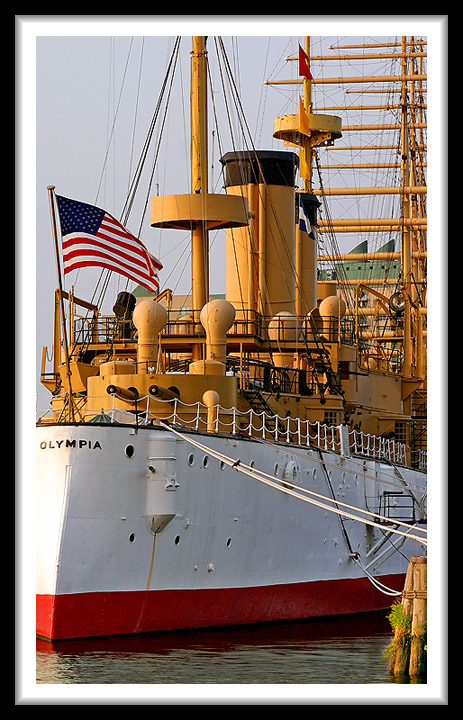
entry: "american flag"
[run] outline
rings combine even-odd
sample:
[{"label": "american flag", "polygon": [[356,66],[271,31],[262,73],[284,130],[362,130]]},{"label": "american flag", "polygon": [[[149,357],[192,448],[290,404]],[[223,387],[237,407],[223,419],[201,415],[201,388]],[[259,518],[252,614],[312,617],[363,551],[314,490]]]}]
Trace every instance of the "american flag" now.
[{"label": "american flag", "polygon": [[120,223],[106,211],[94,206],[56,195],[59,216],[61,227],[63,254],[63,268],[64,274],[81,267],[96,266],[103,267],[121,274],[138,283],[148,290],[155,292],[159,286],[157,271],[163,267],[160,261],[148,252],[145,246]]}]

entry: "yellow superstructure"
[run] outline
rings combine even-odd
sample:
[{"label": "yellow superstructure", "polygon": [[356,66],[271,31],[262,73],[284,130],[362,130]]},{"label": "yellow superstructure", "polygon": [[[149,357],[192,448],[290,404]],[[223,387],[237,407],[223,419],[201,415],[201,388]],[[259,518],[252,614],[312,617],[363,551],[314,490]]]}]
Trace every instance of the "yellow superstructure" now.
[{"label": "yellow superstructure", "polygon": [[[158,301],[154,296],[138,297],[133,309],[118,307],[113,317],[101,317],[96,307],[58,290],[55,306],[55,349],[60,347],[63,299],[69,300],[70,326],[74,326],[74,310],[81,305],[93,315],[80,324],[81,334],[73,337],[72,354],[55,352],[53,372],[47,374],[43,362],[42,381],[52,393],[52,411],[41,422],[86,422],[116,409],[135,419],[143,412],[145,419],[168,418],[182,403],[184,422],[194,422],[197,402],[209,432],[230,432],[238,411],[256,410],[255,434],[262,437],[263,420],[258,410],[293,420],[344,424],[381,437],[401,430],[408,441],[412,394],[425,383],[425,361],[415,361],[410,328],[419,321],[409,270],[403,286],[403,310],[391,309],[385,297],[382,308],[390,317],[392,340],[400,344],[402,362],[391,363],[377,346],[367,351],[355,315],[348,313],[337,284],[317,281],[317,255],[318,201],[312,187],[311,169],[313,148],[325,143],[332,143],[342,135],[340,117],[311,112],[310,80],[304,79],[304,101],[298,113],[276,118],[274,135],[299,150],[299,159],[294,151],[227,152],[221,159],[226,175],[226,194],[208,193],[205,97],[207,51],[204,37],[193,39],[191,109],[192,116],[191,169],[191,194],[154,197],[151,201],[151,226],[191,230],[192,264],[192,309],[184,314],[172,309],[170,293]],[[211,299],[209,291],[208,231],[219,228],[226,229],[226,297]],[[301,197],[309,212],[312,234],[298,228]],[[295,192],[296,165],[304,169],[304,188]],[[408,269],[414,262],[411,252],[403,252]]]}]

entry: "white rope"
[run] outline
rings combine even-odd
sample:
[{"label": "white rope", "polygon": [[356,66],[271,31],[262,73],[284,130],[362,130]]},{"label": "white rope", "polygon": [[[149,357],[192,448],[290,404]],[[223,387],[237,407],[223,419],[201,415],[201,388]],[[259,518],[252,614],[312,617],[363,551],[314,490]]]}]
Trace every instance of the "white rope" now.
[{"label": "white rope", "polygon": [[402,591],[397,591],[387,587],[376,578],[369,573],[363,566],[356,556],[352,556],[352,558],[368,578],[375,587],[378,590],[384,594],[397,597],[402,595]]},{"label": "white rope", "polygon": [[[354,520],[384,530],[380,524],[368,519],[363,519],[329,506],[316,500],[303,496],[287,488],[282,487],[279,480],[273,476],[246,465],[239,460],[235,460],[175,430],[161,421],[158,421],[160,425],[182,439],[186,439],[192,445],[241,472],[287,494],[316,506],[320,508]],[[418,536],[392,528],[388,528],[389,532],[416,540],[424,545],[427,545],[427,539],[423,537]],[[318,496],[329,502],[333,502],[349,507],[353,507],[325,497],[299,487],[298,489]],[[352,508],[358,512],[379,517],[379,516],[358,508]],[[427,532],[424,528],[419,528],[415,527],[412,529]],[[402,526],[413,527],[402,523],[397,523]],[[284,481],[286,485],[291,485],[291,483]],[[391,518],[385,518],[389,523]]]},{"label": "white rope", "polygon": [[[401,483],[392,481],[395,476],[386,472],[382,472],[381,482],[403,490],[405,481],[404,479]],[[350,462],[358,467],[358,471],[353,470],[349,470],[350,473],[363,472],[363,466],[364,460],[371,459],[375,459],[370,457],[366,456],[363,460],[353,457],[349,458]],[[328,467],[333,467],[339,469],[339,465],[327,461],[327,460],[318,458],[314,456],[312,459],[317,462],[321,463]],[[409,483],[405,486],[409,489],[413,488],[413,489],[426,494],[426,489],[415,483]],[[298,452],[298,448],[291,446],[291,452],[295,455],[306,458],[305,454]],[[253,437],[253,440],[260,443],[273,444],[269,441]],[[379,480],[376,476],[365,472],[365,477],[374,480]],[[392,478],[389,480],[386,478]],[[325,448],[320,449],[325,450]]]},{"label": "white rope", "polygon": [[[286,487],[288,485],[297,490],[312,495],[325,501],[334,503],[339,505],[385,521],[390,522],[390,518],[350,505],[334,498],[330,498],[295,484],[285,479],[281,481]],[[396,524],[402,527],[405,527],[427,533],[427,528],[421,528],[417,526],[403,522],[397,522]],[[277,480],[279,479],[260,470],[256,470],[256,472],[268,478]],[[324,465],[328,465],[322,459],[318,460]],[[251,469],[251,466],[244,465],[244,467]],[[319,458],[313,458],[317,460]]]},{"label": "white rope", "polygon": [[[224,413],[232,413],[232,419],[230,423],[226,423],[223,417],[219,420],[221,424],[232,428],[233,436],[237,427],[236,414],[241,417],[249,415],[249,422],[247,426],[239,428],[241,432],[246,433],[256,442],[271,444],[276,441],[277,437],[272,441],[263,437],[252,435],[251,431],[265,429],[264,416],[272,420],[276,420],[275,429],[279,421],[288,423],[288,420],[293,418],[282,417],[276,414],[270,416],[265,411],[257,412],[251,408],[246,411],[241,411],[234,408],[225,408],[218,404],[214,408],[218,415],[220,410]],[[200,410],[208,408],[200,402],[188,403],[178,400],[171,414],[163,418],[164,421],[177,422],[186,427],[190,426],[196,430],[202,425],[206,429],[207,421],[200,417]],[[330,442],[327,438],[327,429],[333,430],[333,427],[316,422],[307,421],[308,425],[318,427],[318,435],[312,436],[309,429],[303,438],[307,440],[306,448],[313,447],[310,441],[315,441],[315,445],[323,450],[331,450],[328,446]],[[400,484],[396,481],[396,476],[383,471],[381,479],[383,483],[403,489],[404,479]],[[351,457],[350,461],[359,467],[359,471],[364,472],[364,459],[375,459],[387,462],[389,458],[378,458],[373,455],[366,454],[363,459]],[[179,406],[186,408],[196,407],[196,416],[190,420],[185,419],[177,411]],[[150,415],[153,420],[160,421],[159,416],[149,412],[148,407],[150,396],[146,396],[137,399],[140,408],[146,399],[147,405],[145,424],[147,423]],[[413,489],[426,494],[426,489],[416,483],[409,483],[405,485],[410,491]],[[262,418],[262,428],[256,427],[251,423],[254,415]],[[323,463],[327,466],[336,467],[333,463],[316,458],[312,459]],[[171,401],[157,398],[158,403],[168,405]],[[365,477],[377,480],[376,476],[365,473]],[[320,431],[323,427],[323,433],[324,447],[321,442]],[[291,446],[291,451],[298,455],[297,449]],[[118,412],[125,414],[127,411],[118,408]],[[389,460],[393,468],[398,472],[391,460]],[[302,443],[298,442],[300,446],[302,451]]]}]

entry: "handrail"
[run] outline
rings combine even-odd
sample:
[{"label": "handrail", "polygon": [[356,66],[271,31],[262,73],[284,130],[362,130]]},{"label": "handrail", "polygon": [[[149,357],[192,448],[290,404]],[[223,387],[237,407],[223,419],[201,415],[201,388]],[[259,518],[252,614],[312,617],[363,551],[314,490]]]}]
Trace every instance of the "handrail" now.
[{"label": "handrail", "polygon": [[[126,341],[134,335],[135,329],[130,319],[122,321],[113,315],[101,315],[96,318],[74,317],[74,334],[77,344],[113,342]],[[284,322],[285,318],[263,316],[255,310],[237,309],[232,327],[227,331],[231,339],[235,336],[255,337],[264,342],[268,342],[268,324],[272,323],[273,340],[280,343],[287,341],[287,327]],[[200,310],[187,311],[168,309],[166,325],[161,332],[161,337],[186,337],[197,338],[206,336],[200,320]],[[319,336],[326,342],[337,342],[339,333],[338,328],[338,319],[328,316],[323,316],[318,319],[324,327]],[[354,322],[352,318],[341,318],[340,336],[343,343],[354,345],[355,333]],[[303,342],[304,335],[309,341],[313,336],[314,329],[309,318],[302,316],[297,317],[298,342]]]},{"label": "handrail", "polygon": [[[210,422],[208,418],[208,411],[214,410],[213,428],[215,433],[222,432],[229,433],[234,436],[241,435],[279,442],[293,443],[303,446],[316,446],[322,449],[338,452],[343,452],[341,436],[347,426],[341,425],[330,425],[316,421],[303,420],[298,417],[282,416],[252,409],[242,411],[235,407],[226,408],[218,404],[210,408],[199,401],[192,403],[186,403],[178,399],[172,400],[155,399],[158,404],[165,405],[165,412],[154,412],[150,405],[151,396],[147,395],[137,399],[137,411],[135,420],[134,412],[116,407],[117,394],[113,393],[113,408],[104,411],[111,418],[111,422],[136,423],[139,427],[155,424],[157,420],[183,426],[188,429],[198,431],[210,431]],[[406,445],[392,439],[379,437],[359,430],[348,431],[348,449],[353,454],[387,461],[400,465],[407,465]],[[426,452],[421,450],[415,468],[426,471]],[[86,415],[96,415],[87,411]]]}]

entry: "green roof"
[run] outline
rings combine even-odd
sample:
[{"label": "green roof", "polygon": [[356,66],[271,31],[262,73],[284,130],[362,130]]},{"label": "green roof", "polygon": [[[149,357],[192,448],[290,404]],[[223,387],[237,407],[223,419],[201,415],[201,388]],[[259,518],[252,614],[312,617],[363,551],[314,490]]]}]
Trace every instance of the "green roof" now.
[{"label": "green roof", "polygon": [[105,413],[104,412],[103,408],[102,407],[100,414],[96,415],[96,416],[87,422],[90,424],[119,424],[116,422],[112,422],[111,417]]},{"label": "green roof", "polygon": [[[398,278],[400,270],[400,261],[397,259],[373,259],[369,260],[345,259],[344,261],[335,263],[334,268],[326,269],[322,269],[318,271],[318,280],[332,280],[344,278],[361,280],[382,279],[386,276],[390,279],[394,279]],[[395,249],[395,242],[393,238],[373,252],[392,253]],[[368,245],[367,241],[363,241],[347,254],[359,254],[368,253]]]}]

